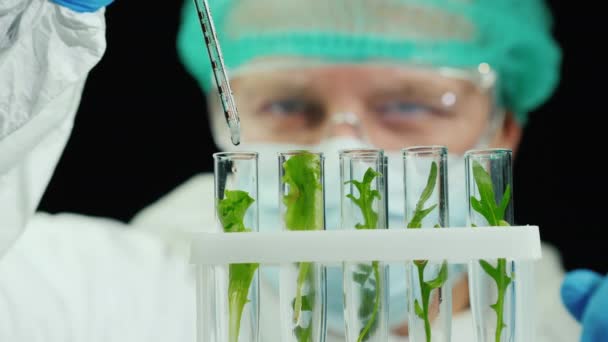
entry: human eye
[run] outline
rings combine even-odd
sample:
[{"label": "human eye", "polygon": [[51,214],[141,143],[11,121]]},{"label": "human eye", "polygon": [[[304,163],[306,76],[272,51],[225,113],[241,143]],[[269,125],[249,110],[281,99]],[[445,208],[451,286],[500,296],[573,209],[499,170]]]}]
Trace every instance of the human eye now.
[{"label": "human eye", "polygon": [[384,101],[376,105],[375,112],[382,118],[380,119],[395,123],[426,119],[434,116],[441,115],[441,111],[431,106],[417,101],[405,100],[387,100],[389,101]]},{"label": "human eye", "polygon": [[271,100],[264,104],[262,108],[263,112],[270,115],[275,118],[279,119],[286,118],[292,118],[298,116],[306,116],[312,107],[308,101],[300,99],[292,98],[281,99]]},{"label": "human eye", "polygon": [[298,130],[307,129],[311,127],[316,127],[323,118],[323,112],[322,107],[317,101],[299,97],[286,97],[282,98],[270,99],[263,103],[258,112],[258,119],[263,121],[270,127],[282,130]]}]

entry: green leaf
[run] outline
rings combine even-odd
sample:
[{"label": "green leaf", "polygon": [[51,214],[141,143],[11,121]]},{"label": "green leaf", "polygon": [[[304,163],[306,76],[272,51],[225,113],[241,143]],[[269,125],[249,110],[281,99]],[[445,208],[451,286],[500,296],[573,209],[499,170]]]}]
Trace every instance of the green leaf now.
[{"label": "green leaf", "polygon": [[407,228],[422,228],[422,220],[429,214],[437,207],[437,204],[435,204],[430,207],[426,209],[416,210],[414,214],[414,216],[408,225]]},{"label": "green leaf", "polygon": [[424,319],[425,314],[417,299],[416,299],[414,304],[415,313],[420,319]]},{"label": "green leaf", "polygon": [[497,209],[497,213],[496,216],[499,220],[503,220],[504,218],[505,212],[507,207],[508,207],[511,195],[511,189],[510,184],[508,184],[502,197],[501,202]]},{"label": "green leaf", "polygon": [[432,162],[431,168],[427,182],[423,191],[417,203],[413,213],[410,221],[407,225],[408,229],[422,228],[422,222],[424,218],[434,210],[438,206],[435,204],[425,209],[424,210],[424,205],[428,199],[429,199],[433,192],[436,184],[437,174],[438,171],[436,162]]},{"label": "green leaf", "polygon": [[323,197],[321,179],[321,162],[318,155],[303,150],[302,152],[291,157],[283,163],[284,172],[283,181],[289,186],[288,194],[283,197],[283,203],[285,204],[286,210],[284,219],[286,228],[290,230],[316,230],[323,229]]},{"label": "green leaf", "polygon": [[307,342],[312,341],[312,325],[305,328],[300,326],[297,326],[294,330],[294,335],[295,335],[298,342]]},{"label": "green leaf", "polygon": [[368,319],[373,313],[373,309],[375,301],[376,293],[375,289],[367,288],[363,288],[361,291],[361,303],[359,307],[358,314],[359,318]]},{"label": "green leaf", "polygon": [[495,194],[491,178],[490,176],[477,161],[474,161],[473,168],[474,177],[481,197],[479,200],[473,197],[470,198],[472,208],[483,216],[487,220],[489,225],[494,226],[509,226],[508,222],[504,221],[504,215],[511,199],[511,186],[508,184],[503,194],[499,205],[496,204]]},{"label": "green leaf", "polygon": [[373,272],[373,266],[369,264],[361,263],[357,265],[357,269],[369,275],[370,274]]},{"label": "green leaf", "polygon": [[348,194],[345,196],[353,201],[353,202],[358,203],[358,199],[353,195],[352,194]]},{"label": "green leaf", "polygon": [[228,291],[229,313],[229,339],[231,342],[238,341],[238,337],[240,332],[240,323],[244,307],[248,301],[248,295],[255,272],[258,268],[258,264],[231,264],[229,267],[229,286]]},{"label": "green leaf", "polygon": [[444,261],[441,266],[440,270],[436,278],[430,281],[426,282],[426,283],[430,289],[436,289],[442,286],[443,286],[447,279],[448,275],[448,266],[446,261]]},{"label": "green leaf", "polygon": [[302,303],[301,310],[304,311],[312,311],[313,305],[313,304],[310,297],[311,296],[306,295],[302,296]]},{"label": "green leaf", "polygon": [[437,178],[438,168],[436,162],[432,162],[430,172],[427,181],[427,183],[423,191],[417,204],[417,209],[421,209],[424,205],[425,202],[429,199],[433,192],[436,182]]},{"label": "green leaf", "polygon": [[499,276],[498,270],[491,265],[491,264],[484,260],[479,260],[479,263],[483,270],[491,277],[495,280],[498,281],[500,274]]},{"label": "green leaf", "polygon": [[380,173],[376,172],[370,167],[366,172],[364,175],[362,183],[365,184],[371,184],[372,181],[378,176],[380,176]]},{"label": "green leaf", "polygon": [[361,286],[364,286],[365,282],[366,282],[370,275],[369,274],[361,273],[354,273],[353,276],[353,280],[358,284]]},{"label": "green leaf", "polygon": [[351,194],[346,195],[347,198],[351,199],[360,210],[362,214],[364,222],[356,225],[356,229],[376,229],[378,224],[378,215],[376,211],[374,211],[374,199],[380,199],[380,192],[376,189],[372,189],[373,182],[375,178],[381,175],[370,167],[366,171],[361,182],[353,180],[347,182],[344,184],[353,184],[357,189],[359,193],[359,197],[358,198]]},{"label": "green leaf", "polygon": [[244,219],[246,212],[254,201],[247,192],[239,190],[226,190],[224,198],[218,202],[218,216],[223,228],[225,232],[242,232],[246,231],[244,224]]},{"label": "green leaf", "polygon": [[480,201],[483,207],[485,208],[484,213],[480,212],[488,220],[488,224],[492,226],[497,226],[498,219],[496,216],[497,206],[496,208],[495,198],[492,180],[490,176],[479,162],[475,161],[473,163],[473,173],[476,184],[481,198]]},{"label": "green leaf", "polygon": [[491,220],[491,216],[487,211],[485,206],[476,198],[472,196],[470,198],[472,208],[483,216],[487,221]]},{"label": "green leaf", "polygon": [[421,221],[437,207],[437,204],[435,204],[429,207],[430,208],[424,209],[419,211],[417,216],[419,220],[420,221]]}]

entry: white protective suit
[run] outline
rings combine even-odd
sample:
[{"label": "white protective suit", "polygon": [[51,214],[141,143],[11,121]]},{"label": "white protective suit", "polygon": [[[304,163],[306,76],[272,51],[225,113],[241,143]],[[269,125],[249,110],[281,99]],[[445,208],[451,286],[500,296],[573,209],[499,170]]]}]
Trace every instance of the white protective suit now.
[{"label": "white protective suit", "polygon": [[[111,220],[65,214],[59,215],[33,214],[69,136],[87,73],[100,60],[105,48],[103,11],[89,14],[78,14],[43,0],[0,0],[0,341],[21,342],[106,342],[195,341],[195,299],[194,278],[189,267],[186,244],[180,237],[180,232],[213,227],[213,184],[211,175],[195,177],[164,199],[142,212],[135,220],[133,229]],[[577,340],[578,328],[561,306],[558,290],[563,274],[556,251],[547,248],[537,269],[539,338],[535,341],[568,342]],[[262,297],[266,304],[262,318],[263,341],[278,341],[276,325],[276,294],[263,284]],[[470,314],[466,312],[455,317],[455,341],[473,341]],[[15,242],[24,227],[26,232]],[[343,339],[334,337],[327,341],[338,341]]]},{"label": "white protective suit", "polygon": [[68,139],[87,74],[101,57],[105,49],[105,26],[103,13],[79,15],[43,0],[1,0],[0,6],[0,214],[2,219],[0,229],[0,255],[19,234],[36,208]]},{"label": "white protective suit", "polygon": [[[106,342],[195,341],[194,287],[185,260],[166,256],[163,242],[147,234],[128,230],[117,222],[74,215],[33,215],[69,136],[87,74],[103,55],[105,48],[105,23],[103,10],[88,14],[78,14],[44,0],[0,0],[0,342]],[[26,232],[14,242],[26,226]]]}]

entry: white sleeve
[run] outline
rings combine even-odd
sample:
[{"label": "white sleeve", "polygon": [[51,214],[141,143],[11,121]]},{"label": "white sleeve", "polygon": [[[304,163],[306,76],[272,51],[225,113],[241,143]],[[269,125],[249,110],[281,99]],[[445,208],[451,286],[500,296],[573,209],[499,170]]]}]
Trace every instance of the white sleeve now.
[{"label": "white sleeve", "polygon": [[167,253],[164,243],[151,234],[133,229],[113,220],[65,214],[58,215],[36,214],[30,221],[27,229],[0,261],[0,342],[138,342],[163,341],[195,342],[196,310],[194,278],[187,258]]},{"label": "white sleeve", "polygon": [[102,9],[95,13],[79,14],[45,0],[1,0],[0,5],[0,249],[0,256],[19,234],[36,208],[69,137],[85,80],[90,69],[99,61],[105,50],[105,23]]},{"label": "white sleeve", "polygon": [[189,238],[187,233],[199,231],[213,231],[215,227],[214,202],[214,185],[213,174],[200,174],[193,177],[157,201],[136,214],[130,223],[140,229],[149,231],[162,238],[174,252],[178,252],[189,256]]}]

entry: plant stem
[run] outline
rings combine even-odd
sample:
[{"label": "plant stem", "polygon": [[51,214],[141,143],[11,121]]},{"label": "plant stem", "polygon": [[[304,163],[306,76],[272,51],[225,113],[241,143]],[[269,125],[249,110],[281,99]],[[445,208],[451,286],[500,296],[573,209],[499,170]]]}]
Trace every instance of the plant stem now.
[{"label": "plant stem", "polygon": [[309,270],[312,264],[308,262],[303,262],[299,264],[299,271],[297,281],[296,294],[294,306],[294,318],[293,316],[294,323],[298,323],[302,309],[302,291],[306,281]]},{"label": "plant stem", "polygon": [[479,262],[482,268],[494,281],[497,287],[497,302],[489,307],[496,312],[497,317],[495,336],[495,341],[500,342],[502,331],[506,326],[503,320],[504,314],[504,303],[507,290],[510,284],[513,280],[507,273],[507,260],[503,258],[498,258],[496,267],[491,266],[486,260],[480,260]]},{"label": "plant stem", "polygon": [[500,342],[503,328],[507,326],[503,323],[504,307],[504,303],[506,291],[506,287],[510,284],[508,283],[505,284],[505,277],[504,277],[506,270],[506,259],[502,258],[498,260],[497,269],[499,273],[500,277],[499,281],[497,283],[498,292],[497,301],[495,309],[497,316],[496,330],[495,341]]},{"label": "plant stem", "polygon": [[375,322],[377,314],[379,309],[380,303],[380,289],[382,285],[382,281],[380,277],[379,265],[379,261],[373,261],[372,266],[376,283],[375,300],[374,306],[372,314],[370,318],[361,332],[358,339],[358,342],[362,342],[368,333]]},{"label": "plant stem", "polygon": [[[511,225],[505,219],[505,213],[511,198],[511,185],[508,183],[498,203],[496,200],[494,185],[492,178],[478,161],[473,161],[473,176],[479,192],[480,198],[470,196],[470,204],[472,208],[482,216],[483,216],[490,226],[497,226],[506,227]],[[500,342],[503,329],[507,327],[503,321],[504,311],[504,304],[506,291],[513,279],[507,274],[507,262],[505,258],[498,258],[496,268],[483,259],[478,261],[484,271],[494,280],[497,286],[497,302],[489,306],[495,311],[497,317],[495,335],[495,341]]]},{"label": "plant stem", "polygon": [[427,263],[415,263],[417,268],[418,272],[419,283],[421,288],[421,297],[422,301],[423,317],[425,328],[426,341],[429,342],[431,341],[431,330],[429,316],[429,310],[430,292],[431,292],[429,287],[424,280],[424,270]]}]

